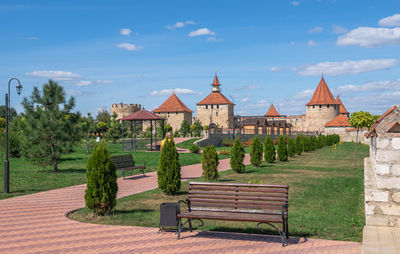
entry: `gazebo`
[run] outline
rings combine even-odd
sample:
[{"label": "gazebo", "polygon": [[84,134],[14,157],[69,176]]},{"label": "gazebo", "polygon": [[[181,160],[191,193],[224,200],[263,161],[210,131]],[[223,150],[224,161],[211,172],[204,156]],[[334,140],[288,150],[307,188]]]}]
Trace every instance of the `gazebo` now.
[{"label": "gazebo", "polygon": [[[160,122],[162,127],[162,137],[166,136],[165,135],[164,130],[164,123],[165,119],[151,112],[144,109],[141,110],[136,112],[132,114],[120,119],[122,122],[122,148],[124,151],[124,122],[126,121],[130,121],[132,131],[130,140],[131,148],[136,151],[136,134],[135,136],[136,124],[138,122],[150,122],[150,150],[153,151],[158,149],[156,148],[158,148],[156,144],[157,140],[157,122]],[[153,124],[154,122],[155,132],[154,147],[153,145]]]}]

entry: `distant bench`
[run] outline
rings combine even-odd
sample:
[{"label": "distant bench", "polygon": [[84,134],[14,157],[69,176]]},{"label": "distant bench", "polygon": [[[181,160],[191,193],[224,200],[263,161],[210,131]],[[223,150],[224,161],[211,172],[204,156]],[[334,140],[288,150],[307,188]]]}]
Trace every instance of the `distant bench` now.
[{"label": "distant bench", "polygon": [[140,169],[143,175],[144,175],[144,170],[146,167],[146,163],[143,164],[145,165],[140,166],[136,166],[132,156],[131,154],[127,154],[125,155],[111,156],[111,159],[112,161],[115,165],[117,170],[122,170],[122,175],[125,180],[125,173],[128,171],[130,171],[130,175],[132,175],[133,170],[138,169]]},{"label": "distant bench", "polygon": [[[261,224],[267,224],[278,230],[282,241],[282,246],[287,246],[288,232],[288,185],[241,184],[237,183],[220,183],[198,182],[189,182],[189,197],[184,201],[180,199],[179,204],[182,202],[187,204],[187,210],[178,213],[178,240],[180,237],[180,233],[184,224],[188,223],[190,231],[192,231],[192,220],[199,220],[203,223],[202,219],[255,222],[258,222],[257,227]],[[278,223],[282,224],[282,231],[277,227],[270,223]],[[182,222],[184,218],[188,219],[183,225]]]}]

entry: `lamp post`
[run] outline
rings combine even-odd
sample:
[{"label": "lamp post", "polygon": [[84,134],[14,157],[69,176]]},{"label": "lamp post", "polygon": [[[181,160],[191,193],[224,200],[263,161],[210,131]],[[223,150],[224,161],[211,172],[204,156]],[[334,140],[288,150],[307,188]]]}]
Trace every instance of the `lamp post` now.
[{"label": "lamp post", "polygon": [[4,172],[4,191],[5,193],[9,193],[9,169],[8,150],[8,126],[9,118],[10,98],[10,85],[13,80],[15,80],[19,83],[16,87],[17,91],[17,94],[20,95],[22,91],[22,86],[17,78],[11,78],[8,83],[8,93],[6,93],[5,98],[5,113],[6,123],[5,130],[6,128],[5,139],[5,151]]}]

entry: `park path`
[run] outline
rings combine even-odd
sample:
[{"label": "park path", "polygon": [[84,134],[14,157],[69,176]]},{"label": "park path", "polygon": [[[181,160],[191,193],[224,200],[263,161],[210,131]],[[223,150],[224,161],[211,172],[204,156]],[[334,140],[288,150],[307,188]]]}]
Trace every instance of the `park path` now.
[{"label": "park path", "polygon": [[[176,234],[169,232],[157,234],[158,228],[88,224],[70,220],[65,215],[71,211],[85,206],[84,197],[85,185],[78,185],[65,188],[42,192],[29,195],[0,200],[0,253],[231,253],[342,253],[361,253],[361,247],[360,243],[311,239],[295,238],[289,239],[289,246],[282,248],[279,237],[272,236],[217,232],[184,232],[181,240],[176,240]],[[151,172],[143,176],[135,176],[126,180],[118,179],[119,189],[118,198],[157,188],[157,172]],[[182,167],[182,179],[186,180],[201,176],[201,163]],[[218,168],[221,172],[230,168],[229,159],[222,159]],[[245,159],[246,164],[250,164],[248,154]]]}]

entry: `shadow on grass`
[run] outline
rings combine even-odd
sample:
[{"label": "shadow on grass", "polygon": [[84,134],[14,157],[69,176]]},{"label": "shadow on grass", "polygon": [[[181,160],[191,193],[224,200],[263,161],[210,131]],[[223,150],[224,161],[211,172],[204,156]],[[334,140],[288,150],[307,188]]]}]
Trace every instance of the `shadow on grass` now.
[{"label": "shadow on grass", "polygon": [[149,177],[149,176],[141,174],[139,175],[125,176],[125,179],[123,180],[135,180],[143,178],[145,178]]},{"label": "shadow on grass", "polygon": [[127,214],[132,214],[132,215],[136,213],[149,213],[156,212],[156,210],[154,209],[138,209],[124,210],[120,210],[116,209],[114,212],[114,215]]}]

